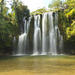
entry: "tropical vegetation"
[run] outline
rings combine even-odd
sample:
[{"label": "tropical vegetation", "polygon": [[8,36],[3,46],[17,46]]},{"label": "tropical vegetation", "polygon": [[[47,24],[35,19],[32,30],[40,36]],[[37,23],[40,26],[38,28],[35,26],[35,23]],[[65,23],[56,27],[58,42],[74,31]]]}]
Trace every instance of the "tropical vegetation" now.
[{"label": "tropical vegetation", "polygon": [[14,36],[17,40],[18,38],[18,37],[22,32],[23,34],[23,23],[24,25],[23,20],[24,15],[25,17],[28,21],[28,17],[31,15],[35,15],[40,14],[51,11],[56,12],[58,12],[59,16],[58,15],[59,21],[58,19],[59,25],[59,26],[62,36],[63,34],[64,40],[64,45],[65,45],[64,47],[66,50],[67,53],[69,49],[73,49],[69,51],[72,53],[75,53],[75,46],[74,48],[75,42],[75,0],[65,0],[65,2],[63,2],[60,0],[53,0],[52,4],[49,4],[49,9],[47,10],[44,8],[42,8],[30,13],[29,8],[28,10],[27,6],[23,5],[23,3],[17,0],[12,0],[11,8],[11,12],[8,11],[10,10],[6,5],[6,4],[5,0],[0,0],[0,53],[2,54],[6,53],[4,54],[9,53],[10,55],[13,49],[12,46],[13,48],[12,44],[14,43],[12,43]]}]

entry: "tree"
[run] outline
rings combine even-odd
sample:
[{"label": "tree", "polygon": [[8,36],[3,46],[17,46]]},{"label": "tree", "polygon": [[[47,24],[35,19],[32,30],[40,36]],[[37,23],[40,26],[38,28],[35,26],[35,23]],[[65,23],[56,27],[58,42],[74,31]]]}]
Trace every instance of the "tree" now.
[{"label": "tree", "polygon": [[27,21],[29,16],[30,16],[30,12],[28,8],[26,7],[28,6],[23,5],[22,2],[19,2],[14,0],[13,2],[12,9],[13,13],[15,13],[15,17],[18,25],[19,25],[20,32],[23,33],[24,31],[24,25],[23,18],[25,17]]},{"label": "tree", "polygon": [[47,7],[52,8],[52,10],[58,11],[62,6],[62,1],[60,0],[52,0],[52,3],[48,5],[50,6]]},{"label": "tree", "polygon": [[64,3],[67,7],[64,12],[66,17],[69,21],[69,23],[67,24],[69,24],[67,28],[66,27],[66,32],[67,38],[72,38],[70,37],[75,36],[74,32],[75,34],[75,0],[68,0]]},{"label": "tree", "polygon": [[0,12],[2,13],[3,10],[4,0],[0,0]]},{"label": "tree", "polygon": [[32,12],[31,15],[37,15],[42,14],[46,12],[49,12],[44,8],[40,8],[42,9],[37,9],[37,10]]},{"label": "tree", "polygon": [[72,38],[70,37],[75,36],[75,21],[74,19],[70,27],[67,27],[66,33],[68,38]]}]

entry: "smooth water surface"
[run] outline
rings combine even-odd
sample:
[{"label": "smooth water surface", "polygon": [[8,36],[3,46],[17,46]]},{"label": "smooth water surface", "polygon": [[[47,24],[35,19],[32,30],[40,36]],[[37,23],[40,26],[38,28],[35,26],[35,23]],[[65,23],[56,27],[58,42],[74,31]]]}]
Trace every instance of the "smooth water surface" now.
[{"label": "smooth water surface", "polygon": [[23,56],[21,57],[0,57],[0,75],[75,75],[75,56]]}]

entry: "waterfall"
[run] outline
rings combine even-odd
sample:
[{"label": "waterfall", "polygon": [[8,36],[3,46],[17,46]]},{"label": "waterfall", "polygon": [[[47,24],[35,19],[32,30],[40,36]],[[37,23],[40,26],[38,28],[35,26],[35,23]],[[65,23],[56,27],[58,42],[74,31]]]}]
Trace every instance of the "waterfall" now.
[{"label": "waterfall", "polygon": [[47,54],[46,49],[47,51],[47,34],[46,36],[47,32],[47,13],[45,13],[44,15],[43,13],[42,24],[42,53],[40,54],[45,55]]},{"label": "waterfall", "polygon": [[41,44],[41,36],[40,23],[40,15],[36,15],[38,16],[34,16],[34,35],[33,40],[34,38],[33,43],[33,47],[34,45],[33,51],[33,55],[37,55],[41,52],[39,52]]},{"label": "waterfall", "polygon": [[18,55],[25,55],[26,53],[27,46],[28,42],[27,40],[27,36],[29,29],[31,18],[31,16],[28,21],[25,19],[25,16],[23,20],[24,22],[24,33],[19,36],[18,49],[17,53],[15,54]]},{"label": "waterfall", "polygon": [[[58,53],[62,54],[61,53],[63,49],[63,37],[60,32],[58,25],[58,13],[48,12],[49,13],[45,13],[41,15],[37,15],[33,16],[33,18],[34,18],[32,22],[31,18],[32,19],[32,17],[29,17],[29,18],[28,22],[25,18],[23,19],[24,23],[24,33],[19,36],[18,46],[17,55],[19,55],[28,54],[25,52],[30,51],[32,52],[29,52],[33,55],[57,55]],[[27,46],[30,47],[30,48],[27,48]],[[32,28],[29,27],[34,27]],[[29,41],[28,39],[29,37]],[[30,44],[34,44],[32,45]],[[31,47],[29,46],[31,45]]]},{"label": "waterfall", "polygon": [[56,13],[55,16],[55,31],[57,35],[56,34],[56,39],[58,39],[57,42],[58,42],[58,46],[59,48],[58,47],[59,51],[58,53],[62,53],[63,51],[62,52],[63,48],[63,37],[60,32],[58,25],[58,13]]},{"label": "waterfall", "polygon": [[26,41],[27,37],[27,33],[25,33],[19,36],[19,37],[18,50],[18,54],[17,52],[18,55],[25,54],[26,44],[27,39]]},{"label": "waterfall", "polygon": [[52,16],[53,13],[52,12],[48,14],[49,20],[50,20],[49,23],[50,27],[49,34],[50,38],[49,36],[50,42],[50,49],[49,53],[51,53],[53,55],[57,54],[56,42],[56,38],[55,29],[53,22],[53,14]]}]

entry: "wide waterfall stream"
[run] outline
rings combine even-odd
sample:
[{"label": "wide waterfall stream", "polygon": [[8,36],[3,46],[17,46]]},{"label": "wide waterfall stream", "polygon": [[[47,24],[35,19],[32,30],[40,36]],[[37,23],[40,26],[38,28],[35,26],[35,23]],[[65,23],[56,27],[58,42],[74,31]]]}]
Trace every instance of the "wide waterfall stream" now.
[{"label": "wide waterfall stream", "polygon": [[[23,21],[24,19],[24,31],[19,37],[18,45],[18,49],[16,55],[24,55],[30,53],[28,54],[37,55],[57,55],[59,53],[61,54],[63,47],[63,37],[60,33],[60,31],[58,25],[58,13],[48,12],[49,13],[45,13],[41,15],[36,15],[32,17],[29,17],[29,18],[28,22],[24,17]],[[32,20],[32,18],[34,19],[33,22],[33,24],[31,24]]]}]

